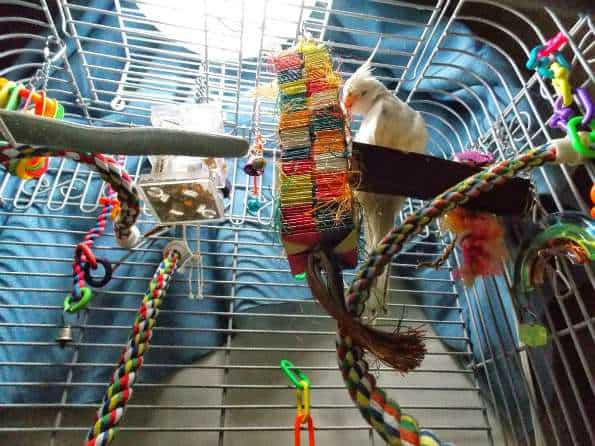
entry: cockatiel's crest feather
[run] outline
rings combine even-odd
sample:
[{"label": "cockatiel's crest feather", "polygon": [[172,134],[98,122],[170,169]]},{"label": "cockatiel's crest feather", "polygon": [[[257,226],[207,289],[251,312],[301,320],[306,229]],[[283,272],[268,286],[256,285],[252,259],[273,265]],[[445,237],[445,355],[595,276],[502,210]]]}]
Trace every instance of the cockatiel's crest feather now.
[{"label": "cockatiel's crest feather", "polygon": [[351,78],[353,83],[361,82],[362,80],[367,81],[374,79],[373,73],[374,69],[371,65],[371,62],[367,61],[363,65],[358,68],[353,74]]},{"label": "cockatiel's crest feather", "polygon": [[357,91],[364,87],[366,83],[377,81],[373,74],[374,69],[371,63],[382,41],[382,37],[380,37],[377,42],[376,46],[366,61],[359,67],[355,71],[346,82],[344,86],[344,90],[348,90]]}]

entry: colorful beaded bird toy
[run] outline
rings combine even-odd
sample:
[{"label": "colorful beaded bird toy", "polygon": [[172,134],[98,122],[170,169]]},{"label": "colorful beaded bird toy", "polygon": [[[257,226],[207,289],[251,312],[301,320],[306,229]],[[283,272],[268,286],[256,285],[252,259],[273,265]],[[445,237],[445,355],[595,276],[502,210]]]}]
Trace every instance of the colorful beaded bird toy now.
[{"label": "colorful beaded bird toy", "polygon": [[[58,101],[48,98],[44,92],[35,92],[21,84],[13,82],[5,78],[0,78],[0,108],[12,111],[20,110],[28,112],[31,107],[31,112],[36,115],[61,120],[64,116],[64,108]],[[10,174],[25,180],[40,178],[47,170],[49,165],[49,161],[48,157],[36,156],[34,157],[10,160],[6,167]]]},{"label": "colorful beaded bird toy", "polygon": [[[587,88],[579,87],[573,89],[570,80],[570,74],[571,66],[561,52],[564,47],[568,42],[568,38],[561,32],[542,45],[537,45],[531,51],[526,65],[527,69],[534,70],[543,78],[550,80],[558,96],[554,103],[554,112],[548,122],[549,127],[553,129],[560,129],[566,133],[575,151],[587,158],[595,159],[595,150],[592,145],[595,141],[595,106]],[[590,212],[591,217],[595,219],[595,182],[589,194],[592,204]]]},{"label": "colorful beaded bird toy", "polygon": [[345,120],[339,101],[340,76],[333,70],[329,49],[324,45],[304,38],[298,45],[275,56],[272,61],[276,70],[279,89],[278,101],[279,113],[279,141],[281,149],[281,160],[279,164],[281,237],[287,253],[291,271],[295,276],[305,273],[308,253],[317,246],[331,246],[334,254],[343,267],[355,267],[357,260],[357,246],[358,230],[354,221],[353,202],[348,180],[348,160]]}]

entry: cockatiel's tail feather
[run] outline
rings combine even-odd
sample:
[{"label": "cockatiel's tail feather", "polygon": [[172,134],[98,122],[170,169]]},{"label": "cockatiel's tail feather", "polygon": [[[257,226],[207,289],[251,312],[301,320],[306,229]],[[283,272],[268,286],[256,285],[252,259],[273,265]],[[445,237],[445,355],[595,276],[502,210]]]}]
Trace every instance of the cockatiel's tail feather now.
[{"label": "cockatiel's tail feather", "polygon": [[[395,224],[395,218],[405,199],[401,197],[390,195],[362,192],[355,192],[354,196],[364,209],[364,225],[366,233],[365,239],[366,243],[366,252],[369,253],[376,247]],[[372,297],[369,307],[371,317],[384,310],[386,305],[385,298],[385,291],[389,284],[390,272],[390,264],[381,275],[377,278],[375,287],[371,289]]]}]

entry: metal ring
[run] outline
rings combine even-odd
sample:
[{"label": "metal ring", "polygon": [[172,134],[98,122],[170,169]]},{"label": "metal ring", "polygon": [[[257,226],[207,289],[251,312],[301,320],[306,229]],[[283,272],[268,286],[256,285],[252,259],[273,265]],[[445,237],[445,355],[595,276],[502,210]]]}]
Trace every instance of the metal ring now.
[{"label": "metal ring", "polygon": [[99,264],[103,265],[104,270],[104,274],[101,279],[97,279],[92,276],[90,271],[92,267],[89,262],[83,262],[83,269],[85,277],[85,281],[90,285],[96,288],[104,287],[112,278],[112,268],[111,264],[107,259],[96,259],[97,265],[92,269],[96,269]]}]

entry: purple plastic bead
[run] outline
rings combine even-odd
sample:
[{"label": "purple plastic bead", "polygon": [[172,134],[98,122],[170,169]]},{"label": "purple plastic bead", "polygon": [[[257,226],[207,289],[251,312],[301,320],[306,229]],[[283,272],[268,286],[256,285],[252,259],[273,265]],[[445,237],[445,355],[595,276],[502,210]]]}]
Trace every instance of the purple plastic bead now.
[{"label": "purple plastic bead", "polygon": [[489,153],[485,153],[473,150],[466,150],[468,151],[463,151],[455,155],[455,160],[460,162],[465,163],[471,164],[477,166],[482,166],[487,164],[491,164],[494,160],[493,155]]},{"label": "purple plastic bead", "polygon": [[592,99],[587,89],[580,87],[575,89],[575,92],[583,109],[583,119],[581,123],[584,126],[588,126],[593,119],[595,110]]},{"label": "purple plastic bead", "polygon": [[558,128],[565,131],[567,127],[568,120],[572,118],[575,114],[574,110],[570,107],[563,107],[563,97],[558,97],[555,102],[554,107],[554,112],[551,118],[549,119],[548,124],[550,128]]}]

